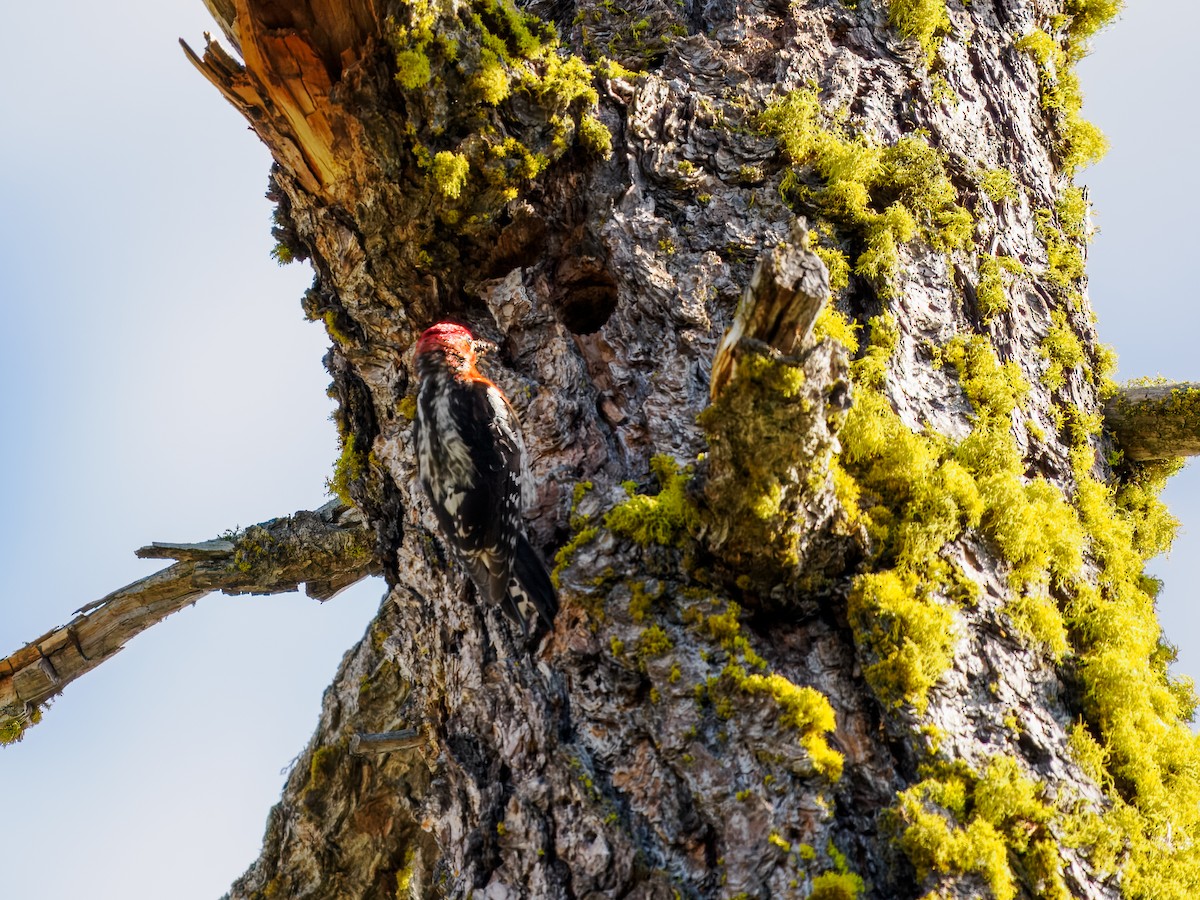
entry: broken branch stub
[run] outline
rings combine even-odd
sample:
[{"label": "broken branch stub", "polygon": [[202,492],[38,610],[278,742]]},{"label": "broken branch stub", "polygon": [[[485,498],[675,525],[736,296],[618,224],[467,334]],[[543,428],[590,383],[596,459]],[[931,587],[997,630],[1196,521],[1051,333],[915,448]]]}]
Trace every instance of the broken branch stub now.
[{"label": "broken branch stub", "polygon": [[740,345],[744,340],[759,341],[786,356],[794,354],[808,339],[817,316],[830,295],[828,270],[818,256],[809,249],[808,230],[803,220],[795,219],[787,242],[762,252],[736,312],[734,321],[722,340],[714,359],[710,388],[713,403],[733,376]]},{"label": "broken branch stub", "polygon": [[1185,382],[1123,388],[1107,402],[1104,409],[1105,424],[1127,459],[1139,462],[1200,455],[1200,383]]},{"label": "broken branch stub", "polygon": [[781,585],[795,585],[842,564],[854,538],[834,527],[842,514],[829,470],[829,459],[839,448],[836,436],[850,403],[849,368],[845,349],[833,340],[811,341],[813,323],[829,295],[828,274],[823,262],[809,249],[804,224],[796,222],[789,243],[765,251],[759,259],[736,316],[714,359],[711,406],[699,416],[710,447],[703,470],[704,541],[730,572],[761,596],[778,594]]}]

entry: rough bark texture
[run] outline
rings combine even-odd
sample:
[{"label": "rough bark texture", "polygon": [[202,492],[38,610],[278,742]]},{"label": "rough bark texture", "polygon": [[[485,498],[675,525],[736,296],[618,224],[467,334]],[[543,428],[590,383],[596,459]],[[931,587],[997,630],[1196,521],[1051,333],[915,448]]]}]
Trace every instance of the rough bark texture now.
[{"label": "rough bark texture", "polygon": [[[602,62],[579,83],[544,33],[492,2],[225,0],[209,4],[245,66],[212,44],[196,62],[272,149],[281,253],[311,260],[317,274],[304,308],[327,323],[334,345],[328,357],[346,450],[340,471],[378,537],[389,593],[367,637],[349,653],[326,696],[319,728],[270,817],[263,854],[231,891],[231,897],[843,897],[1136,895],[1133,849],[1102,858],[1069,834],[1065,813],[1098,816],[1116,802],[1140,803],[1131,764],[1113,782],[1070,745],[1090,739],[1125,764],[1087,674],[1088,637],[1060,623],[1103,561],[1068,547],[1051,563],[1036,555],[1054,536],[1018,542],[1002,502],[971,500],[961,482],[971,436],[987,429],[1013,453],[973,464],[980,485],[990,467],[1009,471],[1031,518],[1062,513],[1084,485],[1117,484],[1098,449],[1099,356],[1080,276],[1085,223],[1064,208],[1070,122],[1046,107],[1055,60],[1013,45],[1063,11],[1057,3],[995,0],[950,5],[936,55],[899,34],[883,2],[646,2],[636,12],[587,0],[528,3],[582,57],[613,56],[638,74]],[[487,367],[521,413],[539,493],[529,519],[535,545],[558,558],[562,606],[552,634],[533,657],[516,652],[505,622],[482,609],[441,543],[414,474],[410,347],[422,327],[449,315],[498,345]],[[781,346],[734,340],[708,412],[713,359],[759,257],[792,240],[803,270],[824,275],[790,235],[796,212],[816,216],[821,248],[843,252],[856,271],[833,275],[836,308],[867,337],[848,385],[854,338],[804,337],[812,315]],[[790,138],[787,123],[763,113],[818,86],[824,150]],[[349,753],[352,735],[409,729],[424,735],[421,748],[367,756]],[[864,147],[897,147],[858,181],[870,202],[826,190]],[[967,497],[943,524],[910,480],[920,475],[940,497]],[[966,361],[1008,361],[995,390]],[[891,451],[912,457],[889,475],[870,468]],[[951,235],[956,208],[970,226]],[[1010,171],[989,189],[983,172]],[[1021,808],[997,813],[996,795]]]}]

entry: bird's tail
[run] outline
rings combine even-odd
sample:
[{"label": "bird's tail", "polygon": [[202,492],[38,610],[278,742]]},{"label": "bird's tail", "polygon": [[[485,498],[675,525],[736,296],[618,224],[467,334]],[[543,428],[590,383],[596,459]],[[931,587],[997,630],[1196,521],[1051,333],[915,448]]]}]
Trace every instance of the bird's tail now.
[{"label": "bird's tail", "polygon": [[523,534],[517,540],[506,606],[509,613],[520,625],[526,638],[535,638],[551,628],[558,608],[557,595],[546,567]]}]

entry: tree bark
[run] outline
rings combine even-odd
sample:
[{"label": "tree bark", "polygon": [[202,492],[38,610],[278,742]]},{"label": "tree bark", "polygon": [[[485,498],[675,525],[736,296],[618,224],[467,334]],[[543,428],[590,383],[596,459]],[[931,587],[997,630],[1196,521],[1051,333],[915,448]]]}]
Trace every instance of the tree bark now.
[{"label": "tree bark", "polygon": [[[319,728],[269,820],[263,852],[229,896],[256,897],[1188,896],[1197,876],[1194,803],[1196,747],[1187,727],[1189,689],[1170,681],[1141,562],[1169,542],[1170,524],[1153,503],[1154,469],[1110,469],[1099,409],[1104,367],[1083,289],[1086,199],[1069,177],[1099,143],[1075,110],[1069,66],[1110,7],[1090,2],[980,2],[645,3],[636,11],[587,1],[525,4],[539,25],[500,1],[222,0],[208,4],[241,63],[214,43],[190,57],[271,148],[280,256],[310,260],[316,273],[304,310],[327,323],[347,489],[379,538],[389,600],[326,694]],[[482,606],[441,542],[417,482],[411,436],[411,346],[422,328],[451,316],[498,345],[487,370],[519,409],[539,491],[529,519],[533,543],[555,560],[562,610],[537,654],[519,653],[504,620]],[[715,355],[757,263],[788,258],[805,274],[773,291],[749,290],[771,314],[744,310],[713,374]],[[416,730],[419,747],[375,754],[350,753],[354,737]],[[835,312],[812,319],[824,296],[796,286],[829,277]],[[817,245],[809,252],[792,229],[797,213],[810,218]]]}]

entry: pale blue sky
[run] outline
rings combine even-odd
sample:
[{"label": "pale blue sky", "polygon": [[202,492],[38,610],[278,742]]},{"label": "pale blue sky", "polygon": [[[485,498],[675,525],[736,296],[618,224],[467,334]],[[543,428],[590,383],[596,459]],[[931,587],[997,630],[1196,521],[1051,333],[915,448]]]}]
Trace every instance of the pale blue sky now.
[{"label": "pale blue sky", "polygon": [[[269,258],[268,156],[238,115],[186,63],[175,41],[181,34],[198,50],[211,24],[200,1],[125,0],[120,9],[69,0],[7,9],[5,54],[1,55],[0,292],[9,339],[0,361],[0,406],[7,422],[0,448],[8,511],[0,528],[0,654],[69,619],[72,609],[157,568],[131,552],[151,540],[196,540],[324,501],[323,481],[337,452],[321,359],[327,342],[321,327],[303,322],[299,299],[310,278],[303,266],[279,268]],[[374,580],[322,606],[301,596],[205,599],[132,643],[122,654],[68,689],[21,745],[0,751],[0,846],[4,847],[6,896],[215,900],[256,856],[268,809],[278,796],[283,770],[309,739],[322,695],[342,653],[363,633],[383,590]],[[1185,274],[1192,262],[1190,201],[1196,186],[1193,84],[1200,83],[1191,37],[1200,25],[1200,9],[1181,0],[1135,3],[1083,66],[1088,114],[1110,135],[1114,151],[1086,174],[1102,231],[1093,245],[1090,270],[1102,337],[1120,352],[1122,377],[1156,373],[1200,380],[1197,312]],[[1200,477],[1193,466],[1173,482],[1167,496],[1185,525],[1173,555],[1153,568],[1168,581],[1161,603],[1169,636],[1181,646],[1182,671],[1200,674],[1200,642],[1193,600],[1200,545]]]}]

